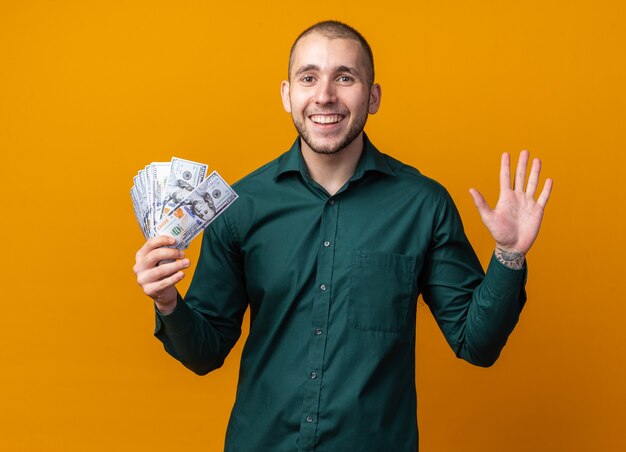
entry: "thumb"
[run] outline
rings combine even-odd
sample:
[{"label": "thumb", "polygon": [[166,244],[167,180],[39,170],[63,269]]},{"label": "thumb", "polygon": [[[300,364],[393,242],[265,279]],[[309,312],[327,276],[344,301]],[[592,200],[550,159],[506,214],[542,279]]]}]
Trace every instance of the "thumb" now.
[{"label": "thumb", "polygon": [[492,210],[491,209],[479,191],[473,188],[470,188],[469,191],[474,201],[476,207],[482,219],[483,223],[487,223],[491,214]]}]

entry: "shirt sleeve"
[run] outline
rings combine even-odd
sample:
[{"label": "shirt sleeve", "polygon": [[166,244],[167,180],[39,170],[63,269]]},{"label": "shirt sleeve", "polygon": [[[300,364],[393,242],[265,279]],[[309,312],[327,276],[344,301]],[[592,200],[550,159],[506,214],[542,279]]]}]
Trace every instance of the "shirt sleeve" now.
[{"label": "shirt sleeve", "polygon": [[456,356],[476,365],[486,367],[491,365],[496,361],[518,320],[526,299],[525,285],[527,273],[526,265],[520,270],[511,270],[492,257],[486,275],[465,234],[459,214],[447,191],[442,198],[435,220],[432,245],[420,279],[421,290],[425,301],[431,310],[435,319]]},{"label": "shirt sleeve", "polygon": [[201,376],[221,366],[224,360],[240,336],[243,317],[248,304],[242,267],[241,255],[237,243],[224,213],[213,222],[204,232],[199,260],[189,290],[184,298],[179,295],[175,310],[167,315],[163,315],[156,309],[156,322],[155,335],[163,344],[166,351],[188,368]]}]

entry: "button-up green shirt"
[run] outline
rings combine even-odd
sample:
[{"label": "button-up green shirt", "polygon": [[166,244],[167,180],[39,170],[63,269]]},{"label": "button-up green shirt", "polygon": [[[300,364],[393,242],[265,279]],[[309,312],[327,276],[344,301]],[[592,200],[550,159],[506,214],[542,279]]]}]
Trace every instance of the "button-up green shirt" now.
[{"label": "button-up green shirt", "polygon": [[156,335],[169,353],[199,375],[219,367],[239,337],[245,309],[250,306],[250,331],[242,355],[237,393],[226,436],[226,451],[330,451],[416,451],[418,442],[415,381],[415,347],[416,301],[420,292],[456,355],[482,367],[494,363],[517,321],[525,299],[524,285],[526,272],[510,270],[492,258],[486,276],[465,235],[458,213],[446,189],[415,169],[381,153],[364,137],[365,146],[353,177],[332,197],[310,177],[297,140],[289,151],[233,185],[240,198],[204,232],[200,258],[189,291],[169,316],[157,315]]}]

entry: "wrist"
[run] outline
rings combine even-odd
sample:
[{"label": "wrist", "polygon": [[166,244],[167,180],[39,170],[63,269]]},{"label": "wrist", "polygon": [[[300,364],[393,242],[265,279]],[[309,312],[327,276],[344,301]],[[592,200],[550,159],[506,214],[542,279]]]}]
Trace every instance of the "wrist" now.
[{"label": "wrist", "polygon": [[525,253],[518,251],[501,247],[500,245],[496,245],[496,248],[494,253],[497,260],[502,264],[508,268],[515,270],[520,270],[524,267],[525,259]]},{"label": "wrist", "polygon": [[175,309],[177,304],[177,296],[174,296],[173,299],[163,300],[165,299],[154,300],[155,306],[161,315],[168,315],[172,313]]}]

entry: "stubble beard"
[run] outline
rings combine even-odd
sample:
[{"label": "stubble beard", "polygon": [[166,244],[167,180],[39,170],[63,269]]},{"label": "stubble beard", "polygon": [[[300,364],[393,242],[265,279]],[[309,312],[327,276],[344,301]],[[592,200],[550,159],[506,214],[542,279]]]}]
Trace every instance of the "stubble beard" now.
[{"label": "stubble beard", "polygon": [[322,146],[313,139],[302,121],[292,115],[292,119],[295,127],[299,135],[312,151],[319,154],[328,155],[336,154],[345,148],[356,139],[363,130],[367,120],[368,113],[366,111],[363,116],[355,118],[355,120],[350,126],[346,132],[336,145],[330,145]]}]

